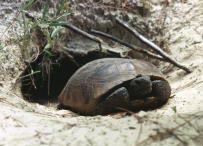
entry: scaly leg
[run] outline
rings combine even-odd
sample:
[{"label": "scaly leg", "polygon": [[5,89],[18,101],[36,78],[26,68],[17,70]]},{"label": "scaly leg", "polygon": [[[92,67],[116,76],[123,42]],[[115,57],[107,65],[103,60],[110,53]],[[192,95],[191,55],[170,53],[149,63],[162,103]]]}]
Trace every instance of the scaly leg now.
[{"label": "scaly leg", "polygon": [[108,114],[119,110],[116,108],[128,108],[129,106],[129,94],[126,88],[124,87],[122,87],[116,90],[106,98],[100,103],[98,105],[94,113],[92,114],[97,115],[99,114],[102,115]]}]

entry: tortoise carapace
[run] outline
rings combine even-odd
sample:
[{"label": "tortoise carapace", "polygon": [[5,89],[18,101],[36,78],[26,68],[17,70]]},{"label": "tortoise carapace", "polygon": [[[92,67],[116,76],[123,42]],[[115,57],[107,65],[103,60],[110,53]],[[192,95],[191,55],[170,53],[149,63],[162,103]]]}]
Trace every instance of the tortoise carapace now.
[{"label": "tortoise carapace", "polygon": [[167,80],[163,78],[163,76],[157,67],[150,63],[145,61],[134,59],[110,58],[106,58],[102,59],[99,59],[88,63],[76,71],[72,77],[69,80],[59,96],[59,103],[64,107],[69,108],[74,111],[84,115],[96,115],[100,114],[102,115],[117,111],[119,109],[123,108],[134,111],[149,109],[153,109],[166,103],[171,93],[171,88]]}]

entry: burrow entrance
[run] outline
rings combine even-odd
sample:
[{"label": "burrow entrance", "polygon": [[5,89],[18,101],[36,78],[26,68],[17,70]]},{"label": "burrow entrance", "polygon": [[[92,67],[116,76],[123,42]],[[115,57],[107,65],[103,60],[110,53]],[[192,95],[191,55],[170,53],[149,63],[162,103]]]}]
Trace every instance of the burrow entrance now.
[{"label": "burrow entrance", "polygon": [[[21,92],[25,100],[27,100],[31,102],[36,102],[41,104],[56,103],[57,103],[58,97],[60,93],[70,78],[75,72],[76,70],[85,64],[96,59],[111,57],[120,57],[120,54],[114,52],[98,51],[100,50],[94,48],[89,50],[86,48],[90,48],[93,46],[92,45],[97,48],[98,44],[95,43],[85,39],[83,39],[79,44],[83,43],[84,40],[90,44],[86,45],[83,45],[76,49],[81,50],[79,51],[73,52],[66,50],[67,52],[65,53],[57,52],[54,52],[54,56],[50,59],[51,58],[45,58],[47,57],[43,54],[36,60],[34,62],[28,63],[26,68],[21,75],[20,79],[21,85]],[[67,55],[66,53],[69,53],[70,57],[65,55]],[[70,48],[65,48],[72,50],[71,46]],[[74,43],[73,44],[77,46],[74,41]],[[83,50],[87,49],[86,51]]]},{"label": "burrow entrance", "polygon": [[[37,55],[37,59],[31,60],[33,61],[26,62],[26,67],[22,74],[20,78],[21,86],[21,92],[25,100],[42,104],[52,103],[56,103],[58,96],[71,76],[73,75],[76,70],[85,64],[93,60],[101,58],[110,57],[115,57],[136,58],[146,60],[158,65],[159,61],[149,58],[141,53],[135,52],[126,47],[120,45],[107,39],[103,39],[106,44],[102,45],[103,50],[101,52],[98,44],[78,35],[71,31],[66,29],[65,36],[63,32],[59,34],[65,37],[51,47],[48,51],[45,49],[49,41],[41,28],[37,27],[33,32],[37,41],[35,41],[39,51]],[[112,13],[116,10],[106,10],[105,9],[106,13],[100,12],[98,8],[87,9],[81,9],[79,4],[74,11],[81,11],[80,15],[74,15],[68,18],[68,22],[70,22],[76,26],[87,32],[92,28],[115,36],[127,42],[140,48],[149,48],[138,40],[131,34],[120,26],[115,22],[114,18],[119,17],[134,27],[142,34],[149,38],[153,38],[157,45],[164,47],[164,41],[157,39],[161,34],[161,29],[160,25],[155,25],[156,22],[154,22],[150,19],[150,16],[144,16],[144,14],[137,9],[131,12],[119,10],[119,13]],[[94,18],[92,14],[95,14]],[[155,18],[154,21],[158,21]]]}]

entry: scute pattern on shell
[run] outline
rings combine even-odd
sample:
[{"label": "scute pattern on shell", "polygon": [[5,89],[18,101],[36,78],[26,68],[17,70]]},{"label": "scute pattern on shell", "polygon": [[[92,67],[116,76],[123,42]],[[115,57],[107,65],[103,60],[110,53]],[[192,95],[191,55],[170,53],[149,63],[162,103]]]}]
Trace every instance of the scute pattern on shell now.
[{"label": "scute pattern on shell", "polygon": [[105,58],[103,59],[99,59],[86,64],[78,70],[76,72],[70,79],[63,90],[59,96],[59,102],[65,106],[67,106],[76,111],[83,113],[92,113],[99,102],[101,97],[107,92],[114,87],[139,75],[149,75],[161,77],[162,76],[159,70],[151,63],[140,60],[133,59],[111,58]]}]

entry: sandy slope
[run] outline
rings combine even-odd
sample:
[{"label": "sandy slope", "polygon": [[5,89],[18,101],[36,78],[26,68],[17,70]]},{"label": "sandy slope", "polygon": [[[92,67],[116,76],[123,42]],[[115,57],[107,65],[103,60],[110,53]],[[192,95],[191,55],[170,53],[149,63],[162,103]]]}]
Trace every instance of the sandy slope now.
[{"label": "sandy slope", "polygon": [[183,75],[183,73],[178,70],[173,72],[173,73],[168,75],[171,82],[175,92],[176,96],[174,99],[173,105],[177,106],[177,111],[181,113],[188,113],[198,111],[203,111],[203,106],[201,105],[203,102],[203,93],[202,89],[203,85],[203,72],[202,74],[203,68],[203,40],[202,42],[203,37],[202,33],[203,29],[203,13],[201,10],[203,7],[203,2],[199,1],[192,1],[188,4],[184,4],[180,6],[178,4],[173,7],[174,11],[180,7],[182,9],[176,13],[171,13],[168,15],[174,19],[168,21],[167,28],[168,33],[165,35],[169,35],[169,49],[170,47],[174,57],[178,58],[178,60],[191,68],[193,72],[188,75]]},{"label": "sandy slope", "polygon": [[[136,145],[183,145],[187,143],[190,145],[201,145],[203,142],[203,126],[202,122],[203,118],[203,89],[203,34],[203,2],[200,0],[194,0],[183,3],[171,3],[167,9],[167,17],[164,30],[165,33],[163,37],[169,43],[167,44],[175,58],[180,62],[190,67],[193,72],[187,75],[183,71],[176,68],[167,74],[173,90],[174,97],[170,99],[168,103],[163,108],[148,112],[140,112],[137,114],[142,120],[138,120],[133,116],[128,116],[119,118],[118,115],[113,117],[109,116],[84,117],[75,115],[68,111],[57,111],[53,108],[46,107],[36,104],[31,104],[24,101],[14,94],[9,91],[11,89],[6,85],[11,85],[19,72],[19,68],[23,67],[19,59],[14,55],[20,55],[16,46],[6,46],[0,53],[1,66],[0,67],[0,83],[4,85],[0,89],[0,145],[17,145],[21,146],[26,145],[69,145],[73,146],[86,145],[115,145],[120,146],[127,145],[131,146]],[[0,38],[2,42],[9,41],[4,38]],[[5,27],[2,20],[1,27]]]}]

